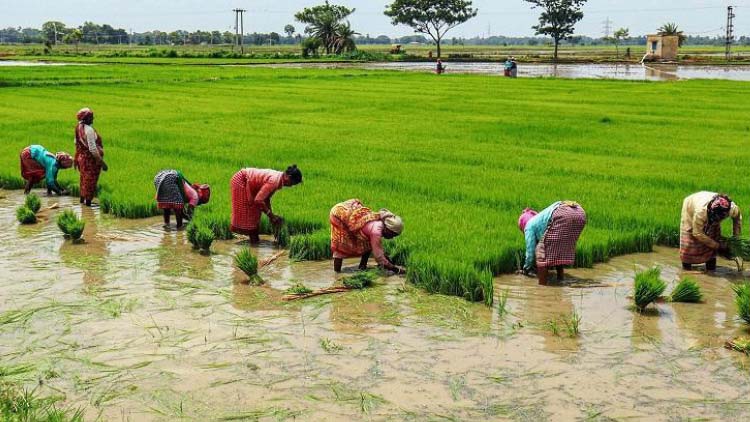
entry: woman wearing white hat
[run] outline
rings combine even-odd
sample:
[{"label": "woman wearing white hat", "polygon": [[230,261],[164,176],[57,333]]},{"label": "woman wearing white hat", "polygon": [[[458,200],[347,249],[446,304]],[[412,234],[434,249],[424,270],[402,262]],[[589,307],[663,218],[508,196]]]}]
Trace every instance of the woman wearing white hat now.
[{"label": "woman wearing white hat", "polygon": [[334,270],[340,273],[344,258],[361,257],[359,269],[366,269],[370,254],[374,255],[378,263],[383,268],[401,274],[405,274],[405,270],[392,264],[385,254],[382,244],[382,238],[391,239],[400,235],[403,230],[403,220],[385,208],[375,213],[365,206],[357,199],[352,199],[335,205],[330,212],[331,234],[331,248],[334,260]]}]

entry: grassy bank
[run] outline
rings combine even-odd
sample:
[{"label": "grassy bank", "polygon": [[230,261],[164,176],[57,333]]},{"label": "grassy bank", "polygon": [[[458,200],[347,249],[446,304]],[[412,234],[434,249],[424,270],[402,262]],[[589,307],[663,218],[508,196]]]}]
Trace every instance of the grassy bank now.
[{"label": "grassy bank", "polygon": [[[485,301],[491,297],[490,275],[514,270],[524,241],[516,226],[517,214],[528,205],[539,209],[559,199],[577,199],[588,211],[589,223],[579,244],[578,263],[584,267],[618,254],[649,250],[654,242],[676,243],[681,200],[687,194],[704,188],[728,192],[744,207],[750,198],[743,165],[750,157],[750,152],[740,147],[750,134],[745,109],[744,83],[709,81],[666,83],[581,80],[519,80],[467,75],[435,75],[357,70],[318,70],[124,66],[0,68],[0,127],[5,139],[0,145],[0,180],[12,187],[19,187],[18,153],[24,146],[38,142],[53,150],[72,149],[74,114],[81,106],[91,106],[97,113],[96,127],[103,136],[110,172],[103,175],[101,201],[107,211],[128,218],[154,214],[152,176],[162,168],[179,168],[193,181],[213,184],[213,202],[198,214],[223,237],[229,220],[229,178],[242,166],[282,168],[296,162],[306,175],[304,185],[277,193],[273,209],[288,218],[292,235],[312,233],[302,246],[325,256],[328,209],[339,201],[356,197],[375,208],[386,207],[404,216],[407,231],[391,247],[398,260],[409,264],[409,278],[427,289]],[[75,182],[73,170],[60,173],[62,181]]]}]

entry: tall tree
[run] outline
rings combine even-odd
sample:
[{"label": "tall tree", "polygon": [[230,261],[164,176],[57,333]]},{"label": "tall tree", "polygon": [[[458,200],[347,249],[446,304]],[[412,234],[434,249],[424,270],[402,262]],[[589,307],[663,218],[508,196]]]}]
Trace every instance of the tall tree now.
[{"label": "tall tree", "polygon": [[54,44],[56,44],[67,33],[67,29],[64,23],[57,21],[47,21],[42,26],[42,30],[47,40]]},{"label": "tall tree", "polygon": [[616,53],[619,58],[619,46],[622,41],[628,39],[630,35],[629,34],[629,29],[627,28],[619,28],[613,33],[612,40],[616,47]]},{"label": "tall tree", "polygon": [[532,4],[532,8],[538,8],[542,9],[539,19],[539,24],[532,27],[536,32],[537,35],[546,35],[552,37],[554,41],[554,60],[557,61],[560,41],[571,37],[574,33],[576,24],[582,19],[584,15],[581,9],[587,0],[524,0]]},{"label": "tall tree", "polygon": [[335,49],[336,38],[344,20],[356,10],[343,6],[331,4],[326,0],[324,4],[304,9],[295,15],[295,19],[300,22],[307,24],[304,32],[314,37],[320,39],[327,54],[331,54]]},{"label": "tall tree", "polygon": [[63,38],[63,42],[70,44],[71,43],[75,44],[76,48],[76,53],[78,53],[79,44],[83,38],[83,34],[81,30],[79,29],[75,29],[71,31]]},{"label": "tall tree", "polygon": [[413,28],[415,32],[429,35],[436,44],[438,58],[441,57],[441,41],[447,32],[477,15],[478,10],[472,7],[472,1],[468,0],[396,0],[386,7],[385,15],[391,18],[393,25],[404,24]]},{"label": "tall tree", "polygon": [[284,28],[284,31],[290,39],[294,34],[296,30],[294,26],[290,24],[286,24]]}]

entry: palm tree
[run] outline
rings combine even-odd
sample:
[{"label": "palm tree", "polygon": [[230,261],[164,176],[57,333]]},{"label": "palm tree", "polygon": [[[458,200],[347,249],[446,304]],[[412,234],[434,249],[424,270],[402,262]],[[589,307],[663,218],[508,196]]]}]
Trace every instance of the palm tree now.
[{"label": "palm tree", "polygon": [[659,35],[664,36],[678,36],[678,44],[680,48],[687,39],[687,37],[683,33],[683,31],[680,31],[676,23],[666,23],[657,30]]},{"label": "palm tree", "polygon": [[355,46],[354,36],[360,34],[352,30],[350,23],[348,22],[339,25],[333,38],[333,44],[332,46],[335,54],[339,54],[343,52],[350,52],[356,50],[356,44]]}]

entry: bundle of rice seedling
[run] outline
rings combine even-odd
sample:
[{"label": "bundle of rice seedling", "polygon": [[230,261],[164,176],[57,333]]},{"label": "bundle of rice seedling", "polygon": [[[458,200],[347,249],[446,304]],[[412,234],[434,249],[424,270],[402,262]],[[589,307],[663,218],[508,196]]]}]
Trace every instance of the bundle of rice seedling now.
[{"label": "bundle of rice seedling", "polygon": [[186,230],[188,239],[195,249],[199,249],[202,253],[210,253],[210,248],[215,238],[213,230],[209,227],[203,224],[197,223],[195,221],[191,221],[188,225]]},{"label": "bundle of rice seedling", "polygon": [[356,274],[352,276],[346,277],[342,280],[343,285],[347,288],[360,290],[371,286],[377,277],[377,273],[373,271],[364,271]]},{"label": "bundle of rice seedling", "polygon": [[38,213],[41,208],[41,201],[39,197],[35,194],[31,193],[25,197],[25,206],[29,208],[33,213]]},{"label": "bundle of rice seedling", "polygon": [[739,337],[725,343],[725,347],[728,349],[738,351],[750,355],[750,339],[742,337]]},{"label": "bundle of rice seedling", "polygon": [[735,303],[737,308],[738,316],[744,321],[748,324],[750,324],[750,284],[740,284],[732,287],[732,288],[736,294]]},{"label": "bundle of rice seedling", "polygon": [[314,292],[303,284],[301,283],[296,283],[296,284],[286,290],[286,293],[292,295],[303,295]]},{"label": "bundle of rice seedling", "polygon": [[296,235],[291,238],[289,249],[290,257],[294,260],[304,261],[309,260],[319,260],[330,259],[332,255],[330,244],[330,233],[321,230],[313,233],[301,235]]},{"label": "bundle of rice seedling", "polygon": [[727,246],[727,252],[724,256],[728,259],[740,258],[744,260],[750,260],[750,240],[744,239],[737,237],[733,237],[725,239]]},{"label": "bundle of rice seedling", "polygon": [[64,234],[66,238],[70,238],[75,241],[79,240],[82,236],[85,225],[85,222],[81,219],[71,210],[66,210],[57,216],[57,225]]},{"label": "bundle of rice seedling", "polygon": [[674,302],[697,303],[701,302],[702,298],[700,287],[694,279],[689,277],[685,277],[680,281],[671,294],[671,301]]},{"label": "bundle of rice seedling", "polygon": [[663,293],[667,286],[665,282],[660,279],[661,269],[657,267],[642,272],[636,273],[635,280],[633,297],[637,310],[642,311],[646,308],[646,306],[659,298]]},{"label": "bundle of rice seedling", "polygon": [[17,220],[22,224],[33,224],[37,222],[37,219],[35,213],[29,207],[25,206],[20,206],[22,207],[17,208],[16,213]]},{"label": "bundle of rice seedling", "polygon": [[249,247],[244,247],[235,255],[234,260],[236,266],[247,275],[251,284],[262,284],[263,280],[258,275],[258,261],[251,251]]},{"label": "bundle of rice seedling", "polygon": [[275,226],[273,231],[274,239],[275,244],[279,247],[284,248],[288,246],[289,242],[290,236],[288,228],[283,222],[281,225]]}]

